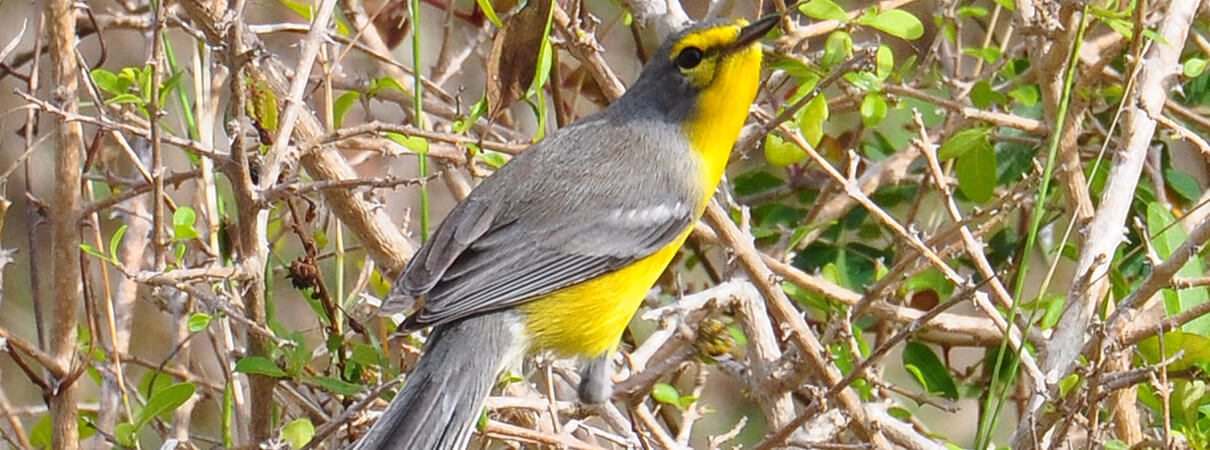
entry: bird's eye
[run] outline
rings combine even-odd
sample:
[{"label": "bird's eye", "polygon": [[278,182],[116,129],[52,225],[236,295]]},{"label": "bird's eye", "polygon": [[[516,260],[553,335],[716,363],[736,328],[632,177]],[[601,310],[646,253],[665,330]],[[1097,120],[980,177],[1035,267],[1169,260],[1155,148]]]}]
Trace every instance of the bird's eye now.
[{"label": "bird's eye", "polygon": [[687,47],[678,54],[675,61],[677,66],[683,69],[691,69],[699,65],[703,56],[703,51],[695,47]]}]

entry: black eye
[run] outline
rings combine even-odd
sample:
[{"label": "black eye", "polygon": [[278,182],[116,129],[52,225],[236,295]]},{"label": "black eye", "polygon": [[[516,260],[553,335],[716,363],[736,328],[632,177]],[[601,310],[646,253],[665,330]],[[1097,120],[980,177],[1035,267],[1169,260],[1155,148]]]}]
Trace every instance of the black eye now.
[{"label": "black eye", "polygon": [[703,51],[695,47],[687,47],[678,54],[675,61],[677,66],[683,69],[691,69],[699,65],[703,56]]}]

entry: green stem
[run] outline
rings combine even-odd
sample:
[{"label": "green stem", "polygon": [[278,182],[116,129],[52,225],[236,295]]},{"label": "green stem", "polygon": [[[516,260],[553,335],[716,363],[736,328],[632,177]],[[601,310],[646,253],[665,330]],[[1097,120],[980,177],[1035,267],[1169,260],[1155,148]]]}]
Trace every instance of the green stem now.
[{"label": "green stem", "polygon": [[[1082,40],[1087,28],[1090,7],[1086,4],[1081,14],[1081,21],[1070,52],[1065,73],[1064,87],[1059,106],[1055,128],[1051,133],[1048,149],[1047,161],[1045,166],[1037,199],[1032,213],[1031,224],[1022,253],[1013,292],[1014,303],[1008,312],[1007,321],[1008,330],[1012,329],[1018,313],[1018,304],[1023,292],[1031,254],[1036,243],[1037,234],[1043,221],[1046,200],[1068,111]],[[983,414],[976,437],[975,449],[986,449],[991,442],[991,434],[1007,401],[1010,383],[1006,383],[1001,387],[996,384],[996,375],[1000,373],[1004,363],[1004,356],[1008,351],[1009,333],[1006,332],[997,353],[989,389],[996,393],[987,396]],[[1016,350],[1014,356],[1008,363],[1009,373],[1013,375],[1017,371],[1021,355],[1027,342],[1030,330],[1027,328],[1023,330],[1021,344]]]},{"label": "green stem", "polygon": [[[421,43],[419,31],[421,27],[420,16],[420,0],[410,0],[412,29],[414,96],[414,125],[420,129],[424,130],[423,107],[423,88],[421,68]],[[429,203],[427,185],[422,181],[419,186],[420,228],[422,242],[427,241],[429,234]],[[429,173],[427,157],[427,153],[418,155],[418,168],[420,180],[425,180]]]}]

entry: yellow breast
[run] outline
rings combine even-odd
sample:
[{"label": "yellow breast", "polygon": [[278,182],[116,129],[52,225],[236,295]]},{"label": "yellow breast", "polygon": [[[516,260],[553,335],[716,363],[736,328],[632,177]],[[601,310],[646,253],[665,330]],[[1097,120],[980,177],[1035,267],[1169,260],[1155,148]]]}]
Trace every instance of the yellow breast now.
[{"label": "yellow breast", "polygon": [[689,232],[688,229],[670,244],[657,252],[622,269],[530,301],[519,307],[524,314],[531,351],[550,351],[562,357],[579,356],[595,356],[615,349],[622,333],[646,295],[682,245]]}]

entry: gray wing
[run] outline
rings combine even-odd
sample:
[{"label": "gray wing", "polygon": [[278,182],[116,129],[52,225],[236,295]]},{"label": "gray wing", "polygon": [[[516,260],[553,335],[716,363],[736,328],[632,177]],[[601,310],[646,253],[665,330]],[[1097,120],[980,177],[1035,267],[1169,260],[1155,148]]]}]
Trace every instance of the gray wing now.
[{"label": "gray wing", "polygon": [[619,173],[615,169],[635,170],[625,161],[597,163],[591,171],[583,169],[559,171],[558,167],[585,167],[561,154],[559,162],[550,161],[550,144],[570,144],[551,136],[509,163],[455,207],[416,255],[396,282],[382,309],[387,313],[400,311],[423,297],[423,306],[405,321],[406,328],[418,328],[510,306],[618,270],[667,246],[693,223],[695,207],[685,189],[668,185],[671,175],[624,186],[600,178],[600,173]]}]

